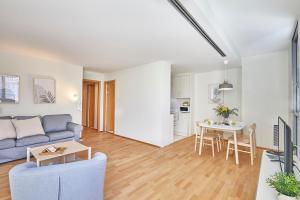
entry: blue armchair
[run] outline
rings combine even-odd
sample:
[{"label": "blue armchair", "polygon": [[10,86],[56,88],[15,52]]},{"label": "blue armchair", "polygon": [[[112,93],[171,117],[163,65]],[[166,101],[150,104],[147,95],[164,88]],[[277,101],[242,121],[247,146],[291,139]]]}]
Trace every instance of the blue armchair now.
[{"label": "blue armchair", "polygon": [[103,194],[106,165],[107,156],[102,153],[96,153],[92,160],[88,160],[80,161],[64,164],[53,165],[41,167],[36,167],[36,164],[32,162],[20,164],[11,169],[9,173],[9,177],[12,200],[103,200]]}]

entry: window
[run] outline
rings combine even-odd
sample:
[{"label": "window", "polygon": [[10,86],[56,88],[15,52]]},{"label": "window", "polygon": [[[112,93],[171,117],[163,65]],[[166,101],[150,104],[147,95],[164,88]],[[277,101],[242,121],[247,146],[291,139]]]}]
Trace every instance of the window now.
[{"label": "window", "polygon": [[[292,91],[293,105],[293,140],[296,145],[300,144],[300,138],[298,132],[299,134],[300,128],[299,120],[300,102],[300,94],[299,85],[300,87],[299,79],[299,75],[298,56],[298,22],[297,22],[294,34],[292,40],[292,80],[293,82],[292,87],[293,93]],[[299,149],[297,153],[299,156]]]}]

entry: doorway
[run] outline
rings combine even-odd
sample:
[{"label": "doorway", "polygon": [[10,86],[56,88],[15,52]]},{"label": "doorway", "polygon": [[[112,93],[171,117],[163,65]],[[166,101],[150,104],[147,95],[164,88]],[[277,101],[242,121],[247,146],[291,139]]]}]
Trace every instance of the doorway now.
[{"label": "doorway", "polygon": [[82,110],[82,124],[85,128],[86,127],[99,130],[100,126],[100,91],[101,85],[100,81],[88,80],[83,80],[83,89]]},{"label": "doorway", "polygon": [[111,80],[113,81],[105,81],[104,84],[104,131],[111,132],[109,133],[114,133],[115,129],[115,80]]}]

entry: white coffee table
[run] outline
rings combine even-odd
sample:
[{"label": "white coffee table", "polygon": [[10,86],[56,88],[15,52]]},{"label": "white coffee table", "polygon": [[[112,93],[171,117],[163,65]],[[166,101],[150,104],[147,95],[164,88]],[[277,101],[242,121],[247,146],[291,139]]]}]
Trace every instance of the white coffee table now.
[{"label": "white coffee table", "polygon": [[[88,147],[81,144],[75,141],[66,141],[68,142],[64,142],[52,144],[36,147],[31,148],[27,148],[27,162],[31,161],[30,160],[31,154],[36,160],[37,166],[39,167],[43,161],[48,161],[52,159],[59,158],[63,158],[63,160],[64,164],[66,160],[66,156],[73,155],[74,155],[79,152],[86,151],[88,152],[88,159],[91,159],[91,147]],[[41,152],[49,146],[61,147],[65,147],[66,148],[63,153],[58,154],[46,155],[40,155]]]}]

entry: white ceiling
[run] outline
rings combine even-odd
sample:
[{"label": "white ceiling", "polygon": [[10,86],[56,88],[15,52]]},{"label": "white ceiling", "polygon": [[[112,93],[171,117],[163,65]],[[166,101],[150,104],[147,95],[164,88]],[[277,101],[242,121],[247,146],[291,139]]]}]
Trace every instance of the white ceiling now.
[{"label": "white ceiling", "polygon": [[[209,71],[222,68],[223,59],[166,0],[41,0],[0,0],[0,48],[50,58],[59,59],[79,65],[87,66],[88,69],[107,72],[161,60],[166,60],[172,62],[176,72],[192,71],[196,72]],[[288,37],[291,33],[295,16],[300,10],[298,0],[254,0],[250,1],[232,0],[182,0],[183,3],[216,42],[228,55],[232,67],[240,67],[240,60],[239,55],[249,55],[286,48],[288,43]]]},{"label": "white ceiling", "polygon": [[290,43],[295,26],[297,17],[300,16],[300,0],[251,0],[247,1],[241,0],[195,0],[200,4],[208,3],[211,10],[215,18],[215,22],[219,25],[230,39],[239,53],[241,57],[261,54],[267,52],[287,49]]}]

